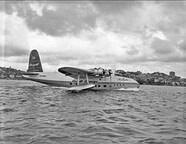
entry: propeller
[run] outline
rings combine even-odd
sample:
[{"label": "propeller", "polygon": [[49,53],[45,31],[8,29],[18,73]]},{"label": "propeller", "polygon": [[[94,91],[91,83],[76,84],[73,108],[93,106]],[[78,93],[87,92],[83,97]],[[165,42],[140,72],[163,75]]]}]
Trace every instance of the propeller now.
[{"label": "propeller", "polygon": [[109,70],[110,82],[111,80],[112,70],[110,68]]}]

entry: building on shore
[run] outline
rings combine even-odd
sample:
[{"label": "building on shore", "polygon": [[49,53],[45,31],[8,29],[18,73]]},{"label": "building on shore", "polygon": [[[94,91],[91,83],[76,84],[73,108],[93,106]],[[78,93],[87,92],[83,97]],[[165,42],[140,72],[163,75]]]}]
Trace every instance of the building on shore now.
[{"label": "building on shore", "polygon": [[174,77],[175,76],[175,72],[171,71],[170,73],[169,71],[169,76]]}]

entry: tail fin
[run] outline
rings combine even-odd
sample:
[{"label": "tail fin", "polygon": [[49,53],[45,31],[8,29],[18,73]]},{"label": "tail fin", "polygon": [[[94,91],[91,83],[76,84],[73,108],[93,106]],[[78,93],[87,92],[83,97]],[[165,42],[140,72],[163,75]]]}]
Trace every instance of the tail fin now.
[{"label": "tail fin", "polygon": [[40,59],[38,51],[34,49],[34,50],[31,51],[29,59],[29,63],[27,72],[43,72],[43,71]]}]

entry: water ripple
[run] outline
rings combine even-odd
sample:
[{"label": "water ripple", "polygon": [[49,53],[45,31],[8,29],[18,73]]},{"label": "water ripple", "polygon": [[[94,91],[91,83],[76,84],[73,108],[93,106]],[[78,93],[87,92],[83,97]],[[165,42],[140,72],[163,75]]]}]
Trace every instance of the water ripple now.
[{"label": "water ripple", "polygon": [[28,81],[4,80],[0,80],[0,111],[1,115],[0,120],[0,128],[1,134],[0,141],[4,144],[38,144],[42,143],[49,144],[53,143],[56,144],[60,143],[69,144],[88,144],[86,143],[96,144],[100,143],[105,144],[113,143],[138,144],[181,144],[186,143],[186,129],[185,125],[186,121],[186,88],[181,87],[157,86],[141,86],[141,90],[137,92],[109,91],[88,91],[77,93],[71,93],[63,91],[59,88],[55,88]]}]

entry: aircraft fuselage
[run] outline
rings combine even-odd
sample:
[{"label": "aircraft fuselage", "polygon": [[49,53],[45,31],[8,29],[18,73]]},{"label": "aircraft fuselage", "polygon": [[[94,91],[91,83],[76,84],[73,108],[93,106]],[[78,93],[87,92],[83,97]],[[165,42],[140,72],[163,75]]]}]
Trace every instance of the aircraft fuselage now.
[{"label": "aircraft fuselage", "polygon": [[[36,75],[32,74],[33,75],[23,75],[23,77],[29,80],[52,86],[69,88],[77,86],[80,86],[87,85],[87,81],[88,80],[79,78],[79,82],[78,84],[78,80],[69,76],[67,76],[64,74],[57,72],[40,72]],[[126,89],[135,88],[139,88],[139,84],[134,80],[129,78],[122,77],[113,75],[114,76],[108,77],[94,77],[89,78],[88,83],[96,85],[90,89],[96,90],[115,90]]]}]

